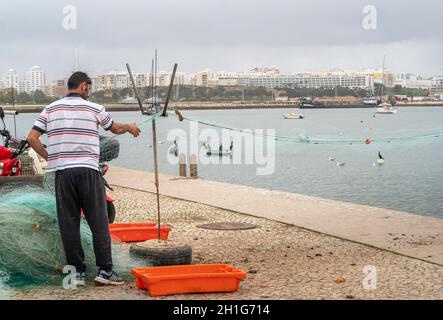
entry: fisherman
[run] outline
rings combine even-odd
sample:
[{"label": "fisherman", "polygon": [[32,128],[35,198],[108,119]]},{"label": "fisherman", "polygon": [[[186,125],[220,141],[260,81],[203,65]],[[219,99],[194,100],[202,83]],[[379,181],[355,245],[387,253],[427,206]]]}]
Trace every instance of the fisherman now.
[{"label": "fisherman", "polygon": [[[113,268],[110,233],[105,196],[104,183],[99,171],[99,125],[104,129],[116,134],[130,133],[135,137],[139,136],[140,130],[135,123],[126,124],[114,122],[103,106],[88,101],[92,83],[87,74],[83,72],[74,72],[68,80],[68,95],[62,99],[52,103],[45,108],[35,122],[27,138],[30,146],[42,157],[48,161],[46,172],[55,172],[55,190],[58,222],[67,262],[76,268],[76,275],[73,282],[79,285],[85,285],[86,267],[84,262],[85,256],[81,243],[80,230],[80,215],[81,209],[92,232],[94,250],[98,271],[95,281],[102,284],[119,285],[124,283],[123,279],[117,275]],[[46,133],[48,137],[47,151],[40,141],[40,136]]]}]

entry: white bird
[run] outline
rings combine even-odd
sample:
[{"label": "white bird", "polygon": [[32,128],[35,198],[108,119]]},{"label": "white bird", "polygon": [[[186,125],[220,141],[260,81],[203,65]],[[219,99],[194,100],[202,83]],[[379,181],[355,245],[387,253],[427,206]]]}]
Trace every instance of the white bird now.
[{"label": "white bird", "polygon": [[338,160],[337,165],[338,166],[345,166],[345,162],[339,162]]},{"label": "white bird", "polygon": [[178,141],[174,140],[174,144],[170,147],[169,152],[169,153],[174,154],[177,156],[178,154],[178,147],[177,142]]},{"label": "white bird", "polygon": [[373,166],[378,166],[376,165],[380,166],[384,165],[384,163],[385,161],[380,152],[378,152],[378,157],[379,157],[373,164]]},{"label": "white bird", "polygon": [[336,159],[330,156],[328,157],[329,161],[336,161]]}]

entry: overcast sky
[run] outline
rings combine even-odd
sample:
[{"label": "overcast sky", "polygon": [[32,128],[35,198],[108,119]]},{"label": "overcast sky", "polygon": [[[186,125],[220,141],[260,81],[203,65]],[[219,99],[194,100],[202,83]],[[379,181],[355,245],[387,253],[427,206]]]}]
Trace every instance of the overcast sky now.
[{"label": "overcast sky", "polygon": [[[439,0],[252,0],[171,0],[151,1],[129,0],[122,1],[80,0],[61,1],[41,0],[16,0],[0,2],[0,73],[4,73],[9,68],[14,68],[22,74],[33,65],[41,65],[46,71],[49,79],[62,78],[75,68],[74,48],[78,47],[80,68],[92,74],[125,69],[125,63],[129,62],[135,71],[148,72],[154,48],[158,48],[160,70],[170,70],[174,62],[179,62],[179,71],[190,73],[207,67],[213,70],[236,71],[246,70],[257,65],[275,65],[284,72],[313,71],[332,68],[353,69],[380,66],[386,53],[386,67],[397,72],[410,72],[429,76],[443,73],[443,1]],[[62,27],[65,16],[62,11],[65,5],[74,5],[78,11],[77,30],[66,30]],[[377,30],[365,30],[362,25],[365,15],[362,11],[365,5],[374,5],[377,9]]]}]

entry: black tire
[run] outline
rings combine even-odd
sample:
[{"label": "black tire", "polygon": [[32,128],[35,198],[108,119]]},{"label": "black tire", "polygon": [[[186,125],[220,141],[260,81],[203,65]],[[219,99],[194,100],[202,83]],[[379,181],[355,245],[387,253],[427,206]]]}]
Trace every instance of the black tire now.
[{"label": "black tire", "polygon": [[110,224],[114,223],[116,214],[116,210],[114,204],[112,202],[108,201],[106,201],[107,203],[107,211],[109,223]]},{"label": "black tire", "polygon": [[130,253],[134,255],[139,257],[146,258],[148,264],[155,266],[185,265],[192,264],[192,247],[188,245],[181,246],[170,248],[151,248],[134,244],[130,246]]}]

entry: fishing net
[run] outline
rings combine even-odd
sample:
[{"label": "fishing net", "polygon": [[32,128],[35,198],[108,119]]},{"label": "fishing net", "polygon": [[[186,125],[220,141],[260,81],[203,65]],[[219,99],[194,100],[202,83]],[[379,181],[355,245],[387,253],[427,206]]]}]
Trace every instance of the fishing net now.
[{"label": "fishing net", "polygon": [[[20,276],[31,280],[49,282],[59,279],[65,264],[65,257],[57,220],[55,198],[52,194],[37,186],[15,186],[10,190],[2,186],[0,197],[0,271],[8,273],[12,277]],[[89,270],[96,270],[91,233],[85,219],[81,221],[81,235],[85,256],[85,262]],[[123,247],[115,245],[113,249],[113,255],[115,267],[118,272],[128,275],[131,267],[142,263],[130,259],[128,252]]]},{"label": "fishing net", "polygon": [[120,145],[119,141],[115,137],[101,136],[99,137],[100,149],[100,158],[99,162],[101,163],[110,161],[117,158],[119,154],[120,149]]},{"label": "fishing net", "polygon": [[[8,184],[0,185],[0,274],[0,280],[17,284],[17,279],[34,282],[50,282],[59,280],[65,264],[65,256],[58,225],[56,211],[56,203],[54,195],[55,174],[46,174],[43,181],[43,185],[36,184],[32,185]],[[123,276],[129,277],[131,267],[143,266],[143,261],[129,255],[129,251],[122,244],[113,244],[113,257],[115,270]],[[81,224],[81,234],[82,244],[85,254],[85,261],[91,278],[96,274],[90,270],[96,270],[91,230],[83,218]],[[119,141],[113,137],[100,137],[100,145],[101,151],[100,162],[109,161],[119,156]]]}]

